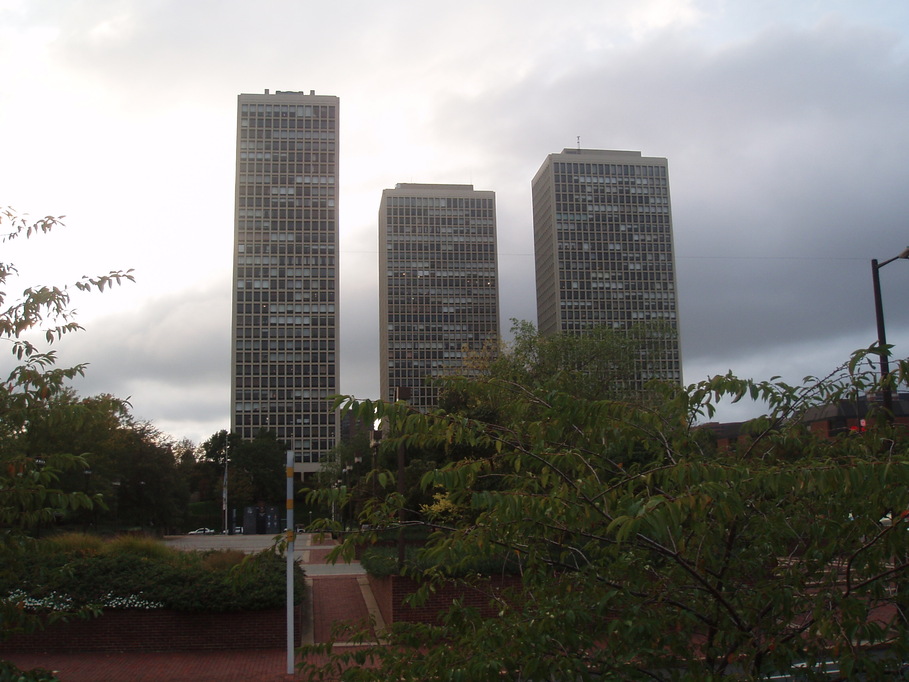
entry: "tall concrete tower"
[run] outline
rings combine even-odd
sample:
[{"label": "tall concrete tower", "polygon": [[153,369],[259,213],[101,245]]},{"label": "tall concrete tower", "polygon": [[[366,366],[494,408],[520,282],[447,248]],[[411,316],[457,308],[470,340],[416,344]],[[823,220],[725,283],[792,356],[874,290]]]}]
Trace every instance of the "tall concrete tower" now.
[{"label": "tall concrete tower", "polygon": [[294,452],[296,472],[315,472],[336,441],[336,417],[329,397],[338,392],[338,203],[339,99],[333,96],[266,90],[264,94],[242,94],[238,96],[233,270],[231,430],[244,438],[252,438],[263,429],[271,430]]}]

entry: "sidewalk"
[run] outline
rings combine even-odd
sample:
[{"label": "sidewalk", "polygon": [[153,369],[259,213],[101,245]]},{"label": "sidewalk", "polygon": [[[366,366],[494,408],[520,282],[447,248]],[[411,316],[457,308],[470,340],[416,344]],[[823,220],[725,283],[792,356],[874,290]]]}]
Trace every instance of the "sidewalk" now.
[{"label": "sidewalk", "polygon": [[[39,667],[55,671],[62,682],[278,682],[303,679],[299,676],[286,674],[287,652],[283,649],[107,654],[103,653],[68,654],[36,654],[10,655],[6,657],[24,670]],[[309,616],[302,633],[295,633],[299,645],[328,641],[332,628],[339,623],[356,624],[373,615],[380,630],[384,625],[362,568],[358,563],[331,565],[324,564],[324,557],[335,545],[328,539],[321,545],[312,545],[315,536],[302,534],[297,536],[295,553],[304,565],[307,575]],[[202,545],[217,546],[227,545],[247,551],[256,551],[270,544],[270,539],[259,536],[193,536],[188,540],[182,537],[171,542],[177,546],[203,549]]]}]

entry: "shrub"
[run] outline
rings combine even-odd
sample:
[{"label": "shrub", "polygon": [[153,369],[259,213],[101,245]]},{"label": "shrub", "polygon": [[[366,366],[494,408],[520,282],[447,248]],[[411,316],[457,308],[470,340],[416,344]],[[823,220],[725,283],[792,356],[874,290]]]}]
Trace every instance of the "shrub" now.
[{"label": "shrub", "polygon": [[216,550],[205,553],[202,557],[202,565],[208,570],[215,571],[229,569],[241,563],[247,555],[243,552],[239,550]]},{"label": "shrub", "polygon": [[[15,601],[30,609],[40,611],[63,606],[70,611],[87,608],[166,608],[179,611],[202,612],[240,611],[279,608],[285,604],[286,559],[273,550],[247,556],[235,551],[202,553],[175,551],[145,537],[114,540],[98,554],[58,550],[51,542],[44,545],[45,550],[26,558],[16,572],[0,576],[0,593],[13,595]],[[305,593],[304,572],[297,564],[295,575],[295,592],[297,603],[302,603]]]},{"label": "shrub", "polygon": [[104,550],[107,554],[116,555],[132,555],[152,559],[165,560],[176,560],[180,552],[151,537],[139,535],[121,535],[105,543]]},{"label": "shrub", "polygon": [[105,545],[105,542],[99,536],[86,533],[72,532],[49,537],[45,541],[45,548],[51,552],[60,552],[72,554],[78,553],[89,554],[96,554],[100,553]]},{"label": "shrub", "polygon": [[21,670],[13,664],[7,661],[0,661],[0,682],[60,682],[54,673],[48,670],[37,668],[25,671]]},{"label": "shrub", "polygon": [[[378,577],[382,577],[398,574],[397,561],[397,549],[383,546],[378,547],[372,547],[364,551],[360,559],[361,565],[368,574]],[[412,558],[412,552],[406,552],[406,558]]]}]

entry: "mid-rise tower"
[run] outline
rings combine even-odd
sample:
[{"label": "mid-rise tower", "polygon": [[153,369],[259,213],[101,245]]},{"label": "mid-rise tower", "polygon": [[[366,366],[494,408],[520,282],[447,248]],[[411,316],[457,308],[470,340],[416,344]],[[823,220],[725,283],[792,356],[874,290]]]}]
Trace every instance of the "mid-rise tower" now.
[{"label": "mid-rise tower", "polygon": [[642,156],[640,152],[579,149],[566,149],[547,157],[532,182],[538,330],[545,335],[559,332],[580,333],[594,326],[605,325],[623,331],[642,324],[649,329],[637,363],[636,384],[653,377],[681,382],[675,270],[667,159]]},{"label": "mid-rise tower", "polygon": [[299,92],[267,91],[263,94],[242,94],[238,96],[233,286],[231,430],[244,438],[253,438],[262,429],[272,430],[294,452],[297,472],[315,472],[336,441],[336,417],[330,397],[338,392],[337,350],[338,346],[338,208],[339,98]]},{"label": "mid-rise tower", "polygon": [[383,191],[379,214],[380,322],[381,398],[394,401],[397,389],[405,389],[409,402],[420,410],[436,406],[438,391],[431,378],[464,372],[467,353],[480,351],[486,343],[496,343],[499,336],[495,201],[495,192],[474,190],[473,185],[423,184],[402,183]]}]

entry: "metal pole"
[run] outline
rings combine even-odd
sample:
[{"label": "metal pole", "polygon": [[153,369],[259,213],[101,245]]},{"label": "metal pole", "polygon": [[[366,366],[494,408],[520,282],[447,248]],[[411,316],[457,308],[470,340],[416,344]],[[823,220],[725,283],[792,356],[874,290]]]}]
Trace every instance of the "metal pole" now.
[{"label": "metal pole", "polygon": [[886,337],[879,272],[881,266],[876,258],[871,260],[872,267],[874,298],[878,338],[880,374],[882,386],[882,403],[888,418],[893,414],[892,395],[887,385],[889,374],[889,352],[886,346]]},{"label": "metal pole", "polygon": [[222,529],[226,534],[228,531],[228,471],[229,449],[229,434],[228,434],[225,445],[224,458],[225,456],[222,498],[222,517],[223,524]]},{"label": "metal pole", "polygon": [[871,260],[876,320],[877,325],[880,365],[880,371],[882,387],[882,403],[885,410],[887,419],[893,419],[893,408],[892,393],[889,387],[889,351],[886,347],[886,337],[879,272],[881,268],[898,259],[909,259],[909,246],[898,255],[880,263],[875,259]]},{"label": "metal pole", "polygon": [[286,525],[286,584],[287,648],[287,674],[292,675],[294,671],[294,542],[295,537],[293,512],[294,508],[293,482],[294,476],[294,452],[288,449],[286,463]]}]

